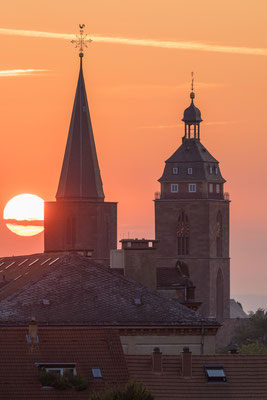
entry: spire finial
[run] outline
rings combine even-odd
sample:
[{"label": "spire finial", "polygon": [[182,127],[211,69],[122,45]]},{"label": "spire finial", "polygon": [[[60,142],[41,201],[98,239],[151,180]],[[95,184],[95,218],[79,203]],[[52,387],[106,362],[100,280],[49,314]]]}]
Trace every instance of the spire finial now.
[{"label": "spire finial", "polygon": [[194,86],[194,73],[192,70],[191,75],[191,90],[190,97],[192,100],[193,102],[194,97],[195,99]]},{"label": "spire finial", "polygon": [[87,34],[84,34],[84,29],[85,25],[83,24],[79,24],[80,32],[80,34],[75,36],[78,39],[70,41],[75,45],[75,48],[79,47],[79,51],[80,51],[79,55],[82,59],[83,56],[84,50],[84,48],[87,48],[87,43],[93,42],[92,41],[92,39],[88,38],[87,39]]}]

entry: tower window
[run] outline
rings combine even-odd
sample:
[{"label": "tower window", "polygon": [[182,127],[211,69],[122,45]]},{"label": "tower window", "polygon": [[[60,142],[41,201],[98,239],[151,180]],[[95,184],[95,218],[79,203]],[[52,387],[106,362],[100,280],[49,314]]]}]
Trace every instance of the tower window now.
[{"label": "tower window", "polygon": [[178,185],[179,184],[171,184],[171,192],[173,193],[177,193],[179,188]]},{"label": "tower window", "polygon": [[218,211],[216,221],[216,253],[217,257],[222,257],[222,215],[220,211]]},{"label": "tower window", "polygon": [[190,175],[193,173],[193,169],[192,168],[188,168],[187,172],[189,176]]},{"label": "tower window", "polygon": [[216,184],[216,193],[220,193],[220,184]]},{"label": "tower window", "polygon": [[213,185],[211,182],[209,185],[209,192],[212,193],[213,193]]},{"label": "tower window", "polygon": [[211,165],[209,168],[209,173],[212,174],[213,172],[213,167]]},{"label": "tower window", "polygon": [[196,192],[196,184],[189,184],[188,187],[188,189],[190,193],[195,192]]},{"label": "tower window", "polygon": [[179,216],[178,219],[177,229],[178,249],[178,255],[188,255],[189,253],[189,235],[190,233],[188,216],[182,211]]},{"label": "tower window", "polygon": [[216,167],[215,170],[215,174],[218,175],[218,167]]},{"label": "tower window", "polygon": [[175,166],[172,170],[173,174],[176,175],[178,174],[178,168],[176,167]]}]

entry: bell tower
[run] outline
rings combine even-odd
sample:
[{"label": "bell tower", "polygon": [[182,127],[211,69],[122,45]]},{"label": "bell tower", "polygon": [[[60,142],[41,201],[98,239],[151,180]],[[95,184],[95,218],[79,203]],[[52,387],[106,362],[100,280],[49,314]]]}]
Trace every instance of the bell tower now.
[{"label": "bell tower", "polygon": [[184,112],[183,120],[185,128],[182,144],[166,162],[162,177],[159,180],[161,187],[160,193],[155,200],[155,239],[159,240],[158,249],[158,267],[173,266],[179,261],[187,263],[191,280],[196,288],[196,300],[203,303],[199,311],[207,317],[211,316],[221,321],[229,317],[230,284],[229,233],[229,195],[223,191],[225,181],[221,174],[219,163],[201,143],[200,136],[201,113],[194,103],[195,94],[192,79],[191,104]]},{"label": "bell tower", "polygon": [[89,40],[83,32],[84,25],[80,25],[80,34],[74,42],[79,48],[80,68],[66,148],[55,202],[45,202],[44,233],[44,252],[79,252],[83,254],[92,253],[93,258],[104,263],[109,263],[109,254],[111,249],[117,249],[117,203],[104,201],[104,194],[96,150],[83,73],[83,64],[84,48]]}]

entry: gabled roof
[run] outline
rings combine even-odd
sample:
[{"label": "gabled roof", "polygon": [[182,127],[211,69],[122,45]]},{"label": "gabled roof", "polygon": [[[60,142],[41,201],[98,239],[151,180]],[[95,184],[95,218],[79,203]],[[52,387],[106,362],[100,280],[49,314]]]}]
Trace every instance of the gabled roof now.
[{"label": "gabled roof", "polygon": [[[0,327],[0,399],[16,400],[20,399],[31,400],[45,399],[49,400],[64,399],[89,399],[90,394],[95,391],[103,390],[108,386],[116,384],[123,385],[128,381],[128,371],[119,337],[115,330],[90,328],[46,327],[39,327],[38,332],[39,343],[32,345],[27,343],[26,336],[28,330],[24,327]],[[59,363],[72,363],[76,364],[77,373],[88,380],[88,389],[78,392],[73,389],[61,390],[42,388],[39,378],[38,369],[35,363]],[[101,368],[103,379],[93,379],[91,368]]]},{"label": "gabled roof", "polygon": [[72,114],[67,142],[56,198],[61,200],[68,199],[83,199],[104,200],[104,195],[98,162],[93,133],[87,98],[82,66],[82,55],[80,55],[80,69],[74,104]]},{"label": "gabled roof", "polygon": [[[267,386],[266,382],[267,372],[267,355],[227,355],[192,355],[192,378],[185,378],[181,376],[182,363],[180,355],[163,355],[163,373],[152,373],[152,357],[148,355],[126,355],[129,372],[131,377],[134,377],[145,385],[150,389],[156,400],[168,400],[191,399],[193,400],[206,399],[267,399]],[[223,365],[227,379],[227,383],[208,383],[204,366],[211,365]]]},{"label": "gabled roof", "polygon": [[[119,326],[197,326],[201,325],[212,326],[218,326],[217,322],[205,319],[199,314],[179,304],[175,300],[166,298],[154,291],[124,277],[96,263],[85,257],[73,254],[61,256],[45,254],[23,257],[28,260],[19,266],[22,261],[22,257],[5,258],[0,275],[5,274],[5,279],[8,283],[0,289],[0,307],[1,311],[0,318],[0,324],[25,324],[34,316],[39,324],[60,325]],[[135,299],[141,299],[141,305],[136,304]]]}]

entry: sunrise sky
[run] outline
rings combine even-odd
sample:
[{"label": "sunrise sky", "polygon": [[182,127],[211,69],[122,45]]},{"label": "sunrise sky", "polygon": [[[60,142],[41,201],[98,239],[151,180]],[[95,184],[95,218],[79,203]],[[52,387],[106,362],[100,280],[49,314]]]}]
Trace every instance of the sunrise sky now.
[{"label": "sunrise sky", "polygon": [[[78,31],[78,23],[84,23],[86,32],[93,40],[86,51],[84,59],[84,72],[90,109],[106,200],[119,202],[119,237],[154,237],[154,192],[160,189],[157,179],[161,176],[165,161],[180,145],[183,132],[182,115],[189,102],[191,70],[195,73],[196,104],[202,113],[201,141],[220,163],[222,173],[227,182],[226,187],[231,199],[231,295],[266,295],[267,223],[266,203],[267,199],[266,160],[267,130],[267,49],[266,0],[226,0],[222,2],[211,0],[81,0],[77,3],[67,0],[15,0],[1,4],[0,25],[1,58],[0,63],[0,174],[1,180],[0,203],[1,215],[6,204],[13,196],[23,193],[34,193],[46,200],[53,200],[56,192],[66,141],[78,75],[79,62],[78,53],[70,41]],[[0,256],[6,256],[43,251],[43,236],[21,237],[9,232],[2,220],[0,224]]]}]

